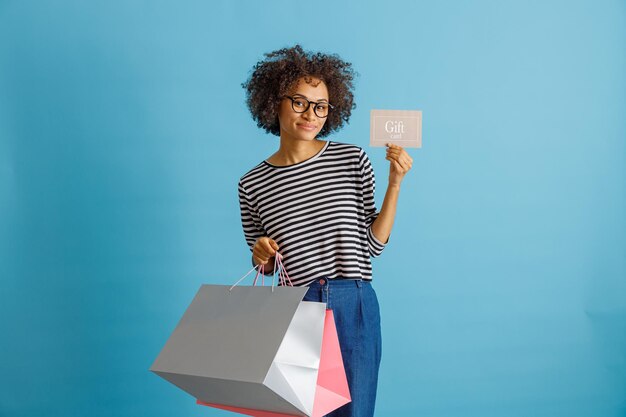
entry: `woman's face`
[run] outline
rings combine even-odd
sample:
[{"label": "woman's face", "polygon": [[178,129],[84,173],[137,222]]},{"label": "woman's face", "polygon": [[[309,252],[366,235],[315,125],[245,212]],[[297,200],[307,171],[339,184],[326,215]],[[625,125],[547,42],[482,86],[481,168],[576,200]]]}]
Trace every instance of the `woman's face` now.
[{"label": "woman's face", "polygon": [[[303,113],[295,112],[292,106],[292,100],[288,98],[284,98],[281,102],[278,113],[280,128],[280,135],[282,139],[308,141],[314,140],[323,127],[327,118],[322,118],[315,114],[314,110],[315,104],[311,103],[308,109]],[[296,98],[305,99],[311,102],[323,102],[328,103],[328,89],[323,81],[314,77],[302,77],[296,81],[289,91],[287,95]],[[306,105],[306,101],[298,100],[297,103]]]}]

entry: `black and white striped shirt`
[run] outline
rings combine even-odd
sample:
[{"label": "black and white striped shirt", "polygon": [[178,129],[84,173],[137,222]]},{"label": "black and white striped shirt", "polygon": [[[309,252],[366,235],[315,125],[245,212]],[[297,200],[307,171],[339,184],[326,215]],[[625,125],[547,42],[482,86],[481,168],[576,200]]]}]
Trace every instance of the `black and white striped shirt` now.
[{"label": "black and white striped shirt", "polygon": [[378,215],[374,202],[375,179],[370,161],[363,149],[356,146],[328,141],[319,153],[309,159],[290,166],[276,166],[264,161],[245,174],[240,180],[238,186],[242,222],[245,238],[251,250],[259,237],[267,236],[275,240],[283,257],[283,263],[294,285],[303,286],[320,277],[332,278],[372,280],[371,258],[380,255],[386,245],[375,238],[371,230],[371,225]]}]

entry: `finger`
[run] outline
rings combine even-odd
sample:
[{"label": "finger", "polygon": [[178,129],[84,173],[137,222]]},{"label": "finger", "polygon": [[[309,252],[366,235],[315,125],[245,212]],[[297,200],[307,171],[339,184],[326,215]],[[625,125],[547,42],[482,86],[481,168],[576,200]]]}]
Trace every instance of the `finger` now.
[{"label": "finger", "polygon": [[268,241],[264,242],[263,248],[270,256],[274,256],[276,252],[276,249],[273,247],[272,242]]},{"label": "finger", "polygon": [[406,155],[406,152],[402,150],[394,149],[390,149],[387,151],[387,155],[393,155],[399,157]]},{"label": "finger", "polygon": [[255,247],[252,253],[261,258],[268,259],[274,255],[269,251],[267,251],[265,247],[260,244],[256,246]]},{"label": "finger", "polygon": [[408,157],[400,156],[392,156],[394,155],[387,157],[386,159],[390,161],[393,160],[397,161],[402,166],[406,168],[406,169],[410,169],[412,166],[413,162],[412,158]]},{"label": "finger", "polygon": [[400,145],[392,144],[388,144],[387,147],[387,151],[393,150],[396,151],[406,152],[405,148]]},{"label": "finger", "polygon": [[388,148],[386,152],[388,153],[386,154],[402,154],[403,150],[399,149],[392,148]]},{"label": "finger", "polygon": [[402,149],[402,147],[396,144],[391,143],[387,143],[386,145],[388,148],[389,149]]},{"label": "finger", "polygon": [[399,166],[402,171],[403,172],[409,171],[408,170],[410,165],[406,159],[402,158],[394,158],[393,161]]},{"label": "finger", "polygon": [[386,152],[389,154],[390,153],[402,155],[404,155],[408,157],[410,157],[407,151],[404,149],[400,147],[398,148],[388,148]]},{"label": "finger", "polygon": [[270,258],[263,258],[253,255],[253,259],[255,264],[258,265],[264,265],[268,263],[269,259]]},{"label": "finger", "polygon": [[257,264],[262,263],[267,259],[266,257],[256,251],[254,252],[253,253],[253,258]]},{"label": "finger", "polygon": [[399,173],[404,174],[409,170],[404,166],[403,167],[402,163],[394,160],[394,161],[391,162],[393,163],[395,168]]},{"label": "finger", "polygon": [[390,160],[390,161],[393,160],[399,161],[403,160],[403,159],[402,155],[394,154],[388,154],[385,159]]},{"label": "finger", "polygon": [[275,255],[264,248],[259,248],[258,252],[257,250],[257,255],[262,258],[264,259],[268,259]]},{"label": "finger", "polygon": [[274,240],[270,239],[269,241],[272,248],[276,251],[280,250],[279,249],[279,246],[277,244]]},{"label": "finger", "polygon": [[400,160],[398,158],[394,157],[389,157],[385,158],[385,159],[393,163],[394,162],[398,163],[401,167],[401,164],[399,164]]},{"label": "finger", "polygon": [[271,245],[271,241],[273,240],[267,237],[261,237],[263,238],[259,238],[255,246],[257,248],[261,250],[270,255],[273,253],[273,249]]}]

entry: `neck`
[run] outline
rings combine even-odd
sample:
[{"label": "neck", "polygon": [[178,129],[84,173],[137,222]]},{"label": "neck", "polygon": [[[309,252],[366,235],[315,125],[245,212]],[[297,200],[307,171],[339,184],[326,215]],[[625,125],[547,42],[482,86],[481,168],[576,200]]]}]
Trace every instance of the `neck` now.
[{"label": "neck", "polygon": [[317,139],[313,140],[301,141],[286,140],[281,136],[279,149],[270,159],[275,161],[280,165],[292,165],[301,162],[310,158],[319,152],[324,146],[325,142]]}]

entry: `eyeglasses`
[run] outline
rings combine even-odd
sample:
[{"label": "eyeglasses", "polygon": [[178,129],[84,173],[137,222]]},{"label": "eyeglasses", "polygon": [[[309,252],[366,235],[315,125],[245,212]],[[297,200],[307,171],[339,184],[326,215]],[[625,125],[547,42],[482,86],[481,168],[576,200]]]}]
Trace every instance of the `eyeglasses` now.
[{"label": "eyeglasses", "polygon": [[300,97],[284,96],[292,101],[292,106],[293,110],[297,113],[304,113],[308,111],[308,110],[312,103],[314,105],[313,110],[316,115],[321,118],[326,118],[330,110],[334,108],[330,103],[324,102],[316,102],[310,101],[304,97]]}]

